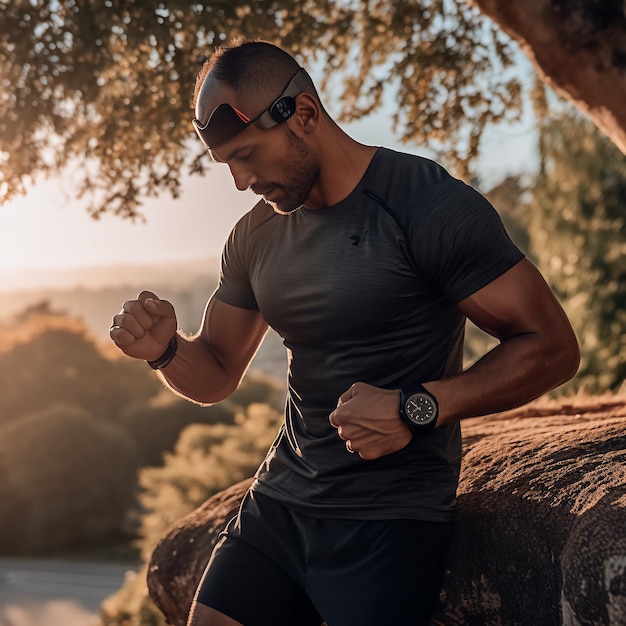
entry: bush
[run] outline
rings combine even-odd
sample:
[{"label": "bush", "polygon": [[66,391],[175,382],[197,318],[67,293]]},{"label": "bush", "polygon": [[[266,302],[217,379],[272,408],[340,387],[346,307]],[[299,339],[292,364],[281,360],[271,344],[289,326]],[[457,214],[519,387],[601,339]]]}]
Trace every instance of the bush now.
[{"label": "bush", "polygon": [[143,566],[141,570],[136,575],[129,578],[125,583],[123,587],[103,601],[101,608],[99,626],[167,626],[167,622],[148,594],[146,578],[147,578],[147,566]]},{"label": "bush", "polygon": [[109,419],[117,414],[132,402],[145,401],[159,392],[161,384],[145,364],[127,359],[109,360],[103,355],[96,344],[88,336],[85,330],[68,319],[50,318],[41,322],[40,326],[30,336],[15,343],[0,353],[0,377],[3,382],[3,391],[0,397],[0,423],[5,423],[26,413],[40,410],[60,402],[84,408],[91,413]]},{"label": "bush", "polygon": [[[140,545],[143,558],[147,563],[155,545],[173,523],[196,508],[212,495],[253,474],[262,460],[277,433],[283,415],[266,404],[253,403],[236,414],[232,424],[193,424],[183,430],[172,454],[166,454],[164,467],[146,468],[140,471],[140,483],[143,489],[141,500],[147,511],[143,516]],[[137,577],[131,580],[103,603],[99,626],[165,626],[165,620],[148,595],[145,578],[147,565]]]},{"label": "bush", "polygon": [[157,542],[174,522],[191,512],[211,496],[237,482],[254,474],[276,436],[282,415],[267,405],[251,404],[246,411],[236,415],[234,424],[190,425],[183,431],[173,454],[166,454],[164,467],[157,468],[146,468],[140,471],[139,482],[143,490],[140,499],[147,512],[142,518],[141,545],[142,552],[147,559]]},{"label": "bush", "polygon": [[125,516],[136,494],[136,450],[128,434],[118,427],[96,418],[77,407],[57,405],[46,410],[20,418],[0,427],[0,465],[2,492],[0,500],[0,551],[5,554],[34,554],[84,546],[110,539],[123,531]]},{"label": "bush", "polygon": [[163,465],[163,456],[165,452],[172,452],[180,434],[187,426],[193,423],[213,424],[218,423],[233,423],[238,407],[227,401],[211,406],[202,406],[188,401],[167,391],[146,402],[134,404],[122,413],[116,421],[122,427],[131,435],[138,451],[138,460],[140,467]]},{"label": "bush", "polygon": [[229,399],[211,406],[202,406],[186,400],[166,390],[149,400],[135,403],[124,411],[116,421],[130,433],[134,440],[139,453],[139,462],[141,466],[158,466],[163,464],[163,456],[165,452],[172,452],[177,440],[184,429],[191,424],[233,424],[237,413],[254,403],[263,403],[278,411],[282,411],[285,399],[285,392],[275,379],[261,373],[248,373],[237,390]]}]

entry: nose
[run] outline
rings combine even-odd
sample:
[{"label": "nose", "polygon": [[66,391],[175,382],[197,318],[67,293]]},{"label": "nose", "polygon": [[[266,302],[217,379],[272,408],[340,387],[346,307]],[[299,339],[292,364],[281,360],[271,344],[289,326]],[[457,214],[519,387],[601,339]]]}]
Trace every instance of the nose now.
[{"label": "nose", "polygon": [[253,185],[257,180],[256,176],[251,172],[239,165],[235,166],[231,163],[229,163],[229,168],[236,187],[240,191],[244,191]]}]

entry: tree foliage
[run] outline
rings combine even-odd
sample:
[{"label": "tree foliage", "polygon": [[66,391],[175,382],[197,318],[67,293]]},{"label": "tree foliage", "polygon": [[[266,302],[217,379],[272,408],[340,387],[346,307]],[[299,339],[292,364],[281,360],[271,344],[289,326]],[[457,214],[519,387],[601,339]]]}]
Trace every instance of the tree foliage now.
[{"label": "tree foliage", "polygon": [[122,534],[124,517],[134,500],[136,481],[136,452],[130,436],[123,430],[80,409],[66,405],[56,405],[39,412],[23,416],[18,420],[0,425],[0,549],[3,554],[34,554],[96,544]]},{"label": "tree foliage", "polygon": [[579,373],[572,383],[595,393],[618,388],[626,376],[626,211],[626,157],[587,120],[571,110],[546,118],[540,132],[541,171],[529,189],[530,197],[525,205],[533,252],[544,275],[560,298],[572,321],[581,343],[582,361]]},{"label": "tree foliage", "polygon": [[199,424],[190,425],[181,434],[173,454],[166,454],[164,467],[144,468],[140,473],[140,484],[143,489],[141,499],[143,505],[147,512],[142,518],[141,543],[142,551],[147,558],[158,541],[173,523],[192,511],[214,494],[254,474],[276,435],[283,415],[265,404],[253,403],[236,415],[234,423],[209,425]]},{"label": "tree foliage", "polygon": [[463,167],[477,151],[481,132],[489,123],[518,115],[520,104],[520,82],[503,70],[511,64],[512,53],[506,36],[461,0],[422,0],[418,2],[392,2],[388,0],[229,0],[150,2],[146,0],[2,0],[0,6],[0,192],[5,201],[22,192],[40,174],[52,175],[73,168],[76,186],[87,197],[89,210],[95,217],[105,211],[135,217],[142,199],[167,191],[177,196],[183,174],[202,172],[209,162],[192,133],[190,102],[195,76],[203,60],[217,45],[234,36],[261,38],[277,43],[297,56],[307,67],[322,68],[324,90],[341,96],[327,105],[345,121],[361,116],[380,106],[386,92],[397,97],[396,129],[405,140],[425,142]]},{"label": "tree foliage", "polygon": [[0,423],[12,421],[27,413],[40,410],[60,402],[83,408],[93,414],[110,420],[132,402],[145,402],[161,389],[161,385],[146,369],[145,364],[124,359],[115,361],[106,358],[95,342],[90,338],[83,324],[64,315],[51,312],[45,305],[28,309],[20,314],[0,332],[0,377],[3,382],[3,390],[0,396]]}]

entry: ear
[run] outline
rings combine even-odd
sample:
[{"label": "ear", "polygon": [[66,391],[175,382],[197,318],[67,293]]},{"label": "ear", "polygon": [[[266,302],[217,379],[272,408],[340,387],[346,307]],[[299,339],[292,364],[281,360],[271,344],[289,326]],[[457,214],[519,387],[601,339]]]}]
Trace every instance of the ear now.
[{"label": "ear", "polygon": [[291,119],[300,131],[307,134],[313,133],[316,129],[319,123],[321,115],[321,105],[313,95],[304,92],[297,95],[295,101],[296,105],[296,109],[295,113]]}]

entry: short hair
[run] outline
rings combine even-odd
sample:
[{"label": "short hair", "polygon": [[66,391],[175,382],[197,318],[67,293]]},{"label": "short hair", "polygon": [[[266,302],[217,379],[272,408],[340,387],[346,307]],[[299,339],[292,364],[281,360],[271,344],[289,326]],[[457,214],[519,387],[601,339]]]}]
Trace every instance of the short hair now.
[{"label": "short hair", "polygon": [[[203,82],[209,74],[231,87],[237,95],[242,105],[256,107],[260,110],[263,106],[269,106],[301,66],[289,53],[267,41],[240,39],[234,41],[229,45],[216,48],[215,52],[203,65],[197,77],[193,97],[193,106],[195,107]],[[312,91],[319,100],[319,98],[313,86]]]}]

